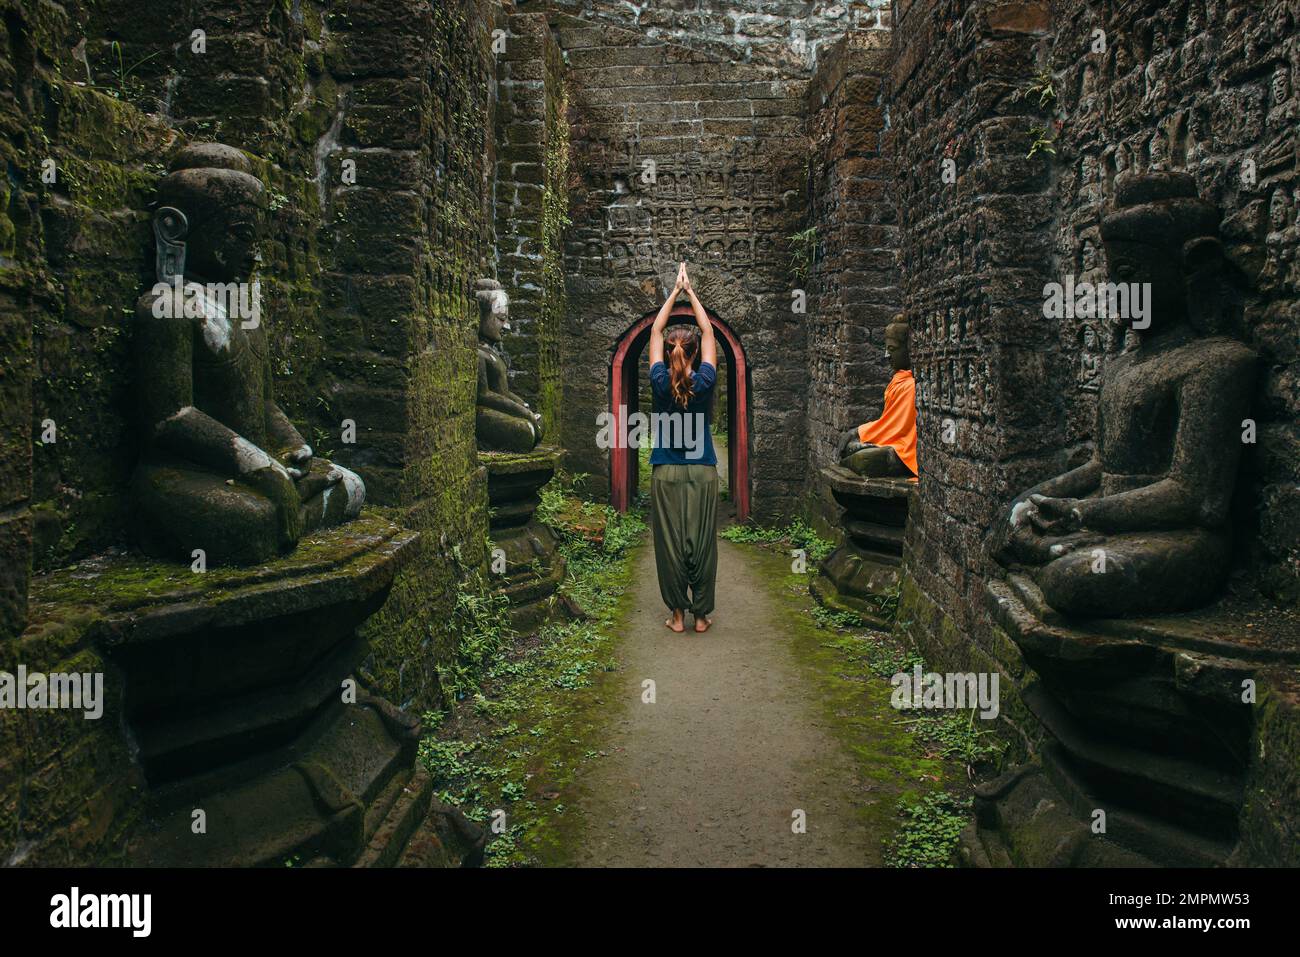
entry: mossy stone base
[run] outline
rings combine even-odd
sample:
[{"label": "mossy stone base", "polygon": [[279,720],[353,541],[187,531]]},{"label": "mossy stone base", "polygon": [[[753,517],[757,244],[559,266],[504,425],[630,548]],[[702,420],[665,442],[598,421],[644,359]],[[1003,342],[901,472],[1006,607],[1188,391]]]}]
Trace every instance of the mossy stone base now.
[{"label": "mossy stone base", "polygon": [[[1261,714],[1272,719],[1266,727],[1296,726],[1294,666],[1300,662],[1300,631],[1285,621],[1222,605],[1195,613],[1139,619],[1068,621],[1051,611],[1030,579],[1015,574],[987,586],[988,607],[998,626],[1020,650],[1036,678],[1021,689],[1024,702],[1050,737],[1038,758],[977,791],[977,825],[963,838],[964,859],[971,864],[1122,864],[1125,853],[1141,863],[1169,866],[1215,866],[1238,860],[1279,864],[1288,851],[1269,851],[1262,834],[1284,835],[1295,820],[1276,801],[1270,814],[1267,792],[1278,783],[1278,768],[1297,765],[1296,737],[1275,756],[1260,748]],[[1068,847],[1035,838],[1046,816],[1060,812],[1075,819],[1073,828],[1050,826],[1064,835],[1081,831],[1085,839]],[[1098,808],[1107,812],[1104,840],[1100,845],[1090,825]],[[1249,681],[1259,689],[1259,701],[1242,700]],[[1274,784],[1252,789],[1254,781]],[[1248,793],[1255,798],[1243,812]]]},{"label": "mossy stone base", "polygon": [[823,605],[836,611],[851,611],[876,628],[889,629],[892,618],[884,609],[886,601],[897,595],[900,587],[903,541],[912,483],[899,479],[862,477],[840,466],[832,466],[821,470],[822,476],[843,511],[841,518],[843,538],[840,544],[821,564],[818,574],[810,583],[812,594]]},{"label": "mossy stone base", "polygon": [[491,540],[505,555],[505,572],[495,576],[498,590],[510,599],[512,625],[517,631],[526,632],[539,626],[551,616],[554,605],[552,597],[564,577],[565,565],[550,529],[535,520],[535,510],[540,503],[539,490],[553,477],[563,453],[556,447],[544,446],[527,453],[504,453],[480,452],[480,458],[488,472],[489,523]]},{"label": "mossy stone base", "polygon": [[[432,800],[432,788],[415,769],[419,722],[357,686],[352,676],[368,649],[357,628],[382,605],[399,570],[417,551],[419,535],[376,515],[306,536],[299,551],[256,568],[218,569],[203,573],[117,551],[40,578],[33,594],[34,627],[51,628],[70,619],[104,655],[124,713],[115,733],[130,736],[133,764],[143,785],[135,821],[121,835],[127,863],[150,866],[243,866],[301,864],[398,864],[406,844],[431,814],[458,819],[442,828],[474,837],[475,827]],[[467,840],[456,853],[472,857],[474,840]]]}]

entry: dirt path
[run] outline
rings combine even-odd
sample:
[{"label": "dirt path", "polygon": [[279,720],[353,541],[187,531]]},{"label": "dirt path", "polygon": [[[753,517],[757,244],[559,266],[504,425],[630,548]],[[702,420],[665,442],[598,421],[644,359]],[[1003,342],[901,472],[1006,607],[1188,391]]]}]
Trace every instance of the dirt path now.
[{"label": "dirt path", "polygon": [[[570,851],[571,863],[586,866],[878,866],[883,835],[862,814],[864,784],[853,757],[833,734],[815,682],[794,654],[788,612],[772,597],[762,577],[767,571],[752,550],[720,540],[717,622],[707,635],[673,634],[663,626],[664,610],[658,593],[652,547],[647,543],[637,556],[620,653],[622,667],[609,683],[615,717],[602,758],[585,769],[576,783],[585,824]],[[791,830],[797,808],[806,813],[806,834]],[[655,703],[642,703],[644,680],[655,681]]]}]

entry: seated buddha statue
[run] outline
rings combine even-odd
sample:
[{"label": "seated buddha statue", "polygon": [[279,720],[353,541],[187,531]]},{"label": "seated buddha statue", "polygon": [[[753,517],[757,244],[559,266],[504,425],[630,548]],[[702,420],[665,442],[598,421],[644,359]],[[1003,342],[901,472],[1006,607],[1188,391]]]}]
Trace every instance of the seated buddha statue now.
[{"label": "seated buddha statue", "polygon": [[908,342],[909,326],[901,313],[885,329],[886,352],[895,372],[884,393],[884,407],[880,417],[844,434],[840,440],[838,455],[841,465],[861,475],[869,477],[895,477],[917,479],[917,448],[915,384],[910,365]]},{"label": "seated buddha statue", "polygon": [[476,408],[476,438],[479,449],[491,451],[529,452],[539,443],[543,435],[542,416],[531,409],[528,403],[510,390],[508,368],[499,348],[503,332],[509,329],[507,294],[495,280],[479,279],[476,292],[480,312],[479,341],[477,348],[478,370]]},{"label": "seated buddha statue", "polygon": [[1047,603],[1062,614],[1080,617],[1110,617],[1186,610],[1210,601],[1226,581],[1231,555],[1229,511],[1256,372],[1256,355],[1246,346],[1219,333],[1229,308],[1217,209],[1197,196],[1193,177],[1180,171],[1121,175],[1117,182],[1115,208],[1102,219],[1101,233],[1110,276],[1115,283],[1148,283],[1149,314],[1133,324],[1138,346],[1109,360],[1101,376],[1092,457],[1087,463],[1037,485],[1017,497],[993,531],[993,554],[1001,563],[1031,574]]},{"label": "seated buddha statue", "polygon": [[201,548],[210,564],[250,564],[293,550],[303,533],[356,518],[364,502],[365,486],[357,475],[316,455],[274,399],[266,325],[260,304],[260,285],[251,280],[263,223],[264,189],[244,154],[228,145],[194,144],[182,150],[159,185],[154,227],[157,243],[157,284],[137,302],[133,346],[143,452],[132,479],[137,539],[148,554],[187,561]]}]

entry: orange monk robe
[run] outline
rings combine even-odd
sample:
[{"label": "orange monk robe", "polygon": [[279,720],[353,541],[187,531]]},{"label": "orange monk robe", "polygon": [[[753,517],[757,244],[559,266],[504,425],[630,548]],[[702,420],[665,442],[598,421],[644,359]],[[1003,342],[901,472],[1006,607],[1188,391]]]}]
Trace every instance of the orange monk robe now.
[{"label": "orange monk robe", "polygon": [[893,447],[900,459],[912,472],[914,477],[918,474],[915,393],[915,383],[911,370],[898,370],[884,391],[884,410],[878,419],[860,426],[858,430],[859,441],[865,444]]}]

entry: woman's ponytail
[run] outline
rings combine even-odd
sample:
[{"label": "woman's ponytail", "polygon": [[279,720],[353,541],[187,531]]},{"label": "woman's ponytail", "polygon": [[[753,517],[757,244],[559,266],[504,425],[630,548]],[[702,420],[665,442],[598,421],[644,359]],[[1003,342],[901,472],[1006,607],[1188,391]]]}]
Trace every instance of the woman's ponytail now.
[{"label": "woman's ponytail", "polygon": [[680,406],[685,408],[693,396],[692,365],[698,346],[698,340],[694,331],[683,326],[678,326],[670,329],[665,338],[665,343],[668,350],[668,368],[670,380],[670,390],[673,400]]}]

